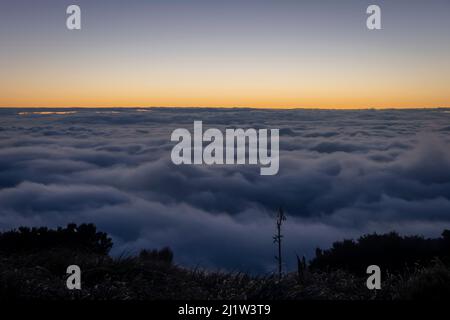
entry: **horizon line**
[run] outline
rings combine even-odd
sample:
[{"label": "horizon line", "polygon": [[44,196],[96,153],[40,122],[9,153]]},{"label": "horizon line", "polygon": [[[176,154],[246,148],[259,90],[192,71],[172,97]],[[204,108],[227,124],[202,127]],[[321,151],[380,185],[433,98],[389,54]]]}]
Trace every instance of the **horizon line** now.
[{"label": "horizon line", "polygon": [[334,111],[343,110],[414,110],[423,110],[450,109],[450,106],[426,107],[356,107],[282,107],[265,107],[243,106],[56,106],[0,106],[0,109],[153,109],[161,109],[165,108],[170,109],[238,109],[274,110],[336,110]]}]

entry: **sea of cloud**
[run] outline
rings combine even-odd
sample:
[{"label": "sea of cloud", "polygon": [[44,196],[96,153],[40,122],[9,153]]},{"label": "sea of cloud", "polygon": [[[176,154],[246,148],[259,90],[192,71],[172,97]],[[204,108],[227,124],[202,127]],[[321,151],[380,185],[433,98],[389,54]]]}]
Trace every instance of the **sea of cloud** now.
[{"label": "sea of cloud", "polygon": [[[113,254],[134,253],[143,248],[172,247],[177,264],[258,272],[273,271],[275,250],[272,239],[275,229],[275,210],[282,205],[288,216],[284,229],[284,252],[288,267],[292,269],[296,254],[312,257],[316,247],[328,247],[335,241],[371,232],[384,232],[395,230],[403,234],[421,234],[425,236],[438,236],[444,228],[450,228],[450,112],[444,109],[426,110],[376,110],[354,111],[296,110],[196,109],[149,108],[145,109],[75,109],[71,110],[35,109],[0,109],[0,231],[20,226],[58,226],[73,222],[92,222],[112,236],[114,241]],[[277,176],[260,176],[258,166],[174,166],[169,158],[174,142],[170,142],[170,134],[177,127],[192,129],[194,120],[202,120],[205,127],[226,128],[280,128],[280,170]]]}]

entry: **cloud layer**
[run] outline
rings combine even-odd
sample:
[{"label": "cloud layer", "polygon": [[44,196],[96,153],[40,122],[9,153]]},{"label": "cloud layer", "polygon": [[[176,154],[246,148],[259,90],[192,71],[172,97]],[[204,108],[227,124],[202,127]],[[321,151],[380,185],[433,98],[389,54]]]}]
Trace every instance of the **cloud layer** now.
[{"label": "cloud layer", "polygon": [[[198,109],[78,109],[66,114],[48,112],[40,115],[40,110],[0,110],[0,229],[6,229],[23,225],[62,225],[68,222],[93,222],[112,235],[115,243],[114,253],[132,252],[142,248],[169,246],[173,248],[177,263],[206,267],[261,271],[273,271],[274,247],[272,243],[275,209],[282,205],[289,216],[285,226],[285,251],[288,265],[292,266],[296,253],[311,256],[316,246],[326,247],[333,241],[375,231],[381,232],[393,230],[435,236],[450,224],[450,112],[443,110],[363,111]],[[191,130],[194,120],[202,120],[205,127],[280,128],[280,173],[275,176],[259,176],[259,166],[176,166],[171,163],[170,153],[174,144],[169,140],[172,130],[182,127]]]}]

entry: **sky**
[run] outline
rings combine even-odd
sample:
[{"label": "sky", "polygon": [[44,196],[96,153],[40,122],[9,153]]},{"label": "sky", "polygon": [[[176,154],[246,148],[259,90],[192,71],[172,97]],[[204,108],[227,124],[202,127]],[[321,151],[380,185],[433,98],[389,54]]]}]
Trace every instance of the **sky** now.
[{"label": "sky", "polygon": [[[317,247],[327,249],[334,242],[375,232],[382,233],[394,231],[405,234],[438,238],[444,229],[450,229],[450,110],[302,110],[221,109],[156,108],[128,109],[79,109],[62,112],[49,109],[0,109],[0,231],[23,226],[64,226],[68,223],[93,223],[113,238],[113,255],[138,253],[140,249],[154,249],[168,246],[173,250],[176,264],[201,268],[261,272],[272,272],[276,270],[274,235],[276,231],[275,216],[277,207],[282,206],[288,217],[283,226],[283,255],[287,270],[296,270],[296,254],[312,258]],[[223,130],[232,124],[239,128],[280,128],[280,172],[274,176],[260,176],[260,165],[175,166],[171,160],[171,150],[176,143],[169,140],[174,128],[187,128],[191,133],[196,119],[203,119],[204,126]]]},{"label": "sky", "polygon": [[[312,108],[401,108],[450,107],[450,18],[450,2],[446,0],[419,1],[415,0],[344,0],[340,1],[260,0],[131,0],[127,1],[23,0],[10,1],[0,0],[0,107],[141,107],[148,106],[201,107]],[[66,30],[66,7],[71,4],[80,5],[82,13],[82,29],[77,31]],[[371,4],[378,4],[382,11],[382,30],[371,31],[366,28],[366,8]]]}]

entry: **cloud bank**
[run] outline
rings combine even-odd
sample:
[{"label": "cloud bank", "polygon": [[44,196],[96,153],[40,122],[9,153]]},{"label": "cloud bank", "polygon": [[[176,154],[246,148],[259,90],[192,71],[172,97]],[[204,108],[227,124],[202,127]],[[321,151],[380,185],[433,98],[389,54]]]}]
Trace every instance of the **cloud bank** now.
[{"label": "cloud bank", "polygon": [[[283,206],[288,216],[285,228],[285,253],[288,267],[292,267],[296,253],[311,256],[317,246],[326,247],[334,241],[371,232],[396,231],[434,236],[450,225],[450,112],[443,110],[391,110],[339,111],[305,110],[178,109],[151,108],[147,109],[75,109],[68,113],[57,110],[0,110],[0,230],[20,226],[63,225],[69,222],[93,222],[102,230],[112,234],[115,245],[112,253],[134,252],[142,248],[171,246],[179,264],[262,272],[272,271],[274,266],[272,237],[276,207]],[[191,130],[194,120],[202,120],[205,127],[228,128],[280,128],[280,170],[277,176],[260,176],[258,166],[174,166],[169,157],[174,143],[170,141],[171,131],[181,127]]]}]

